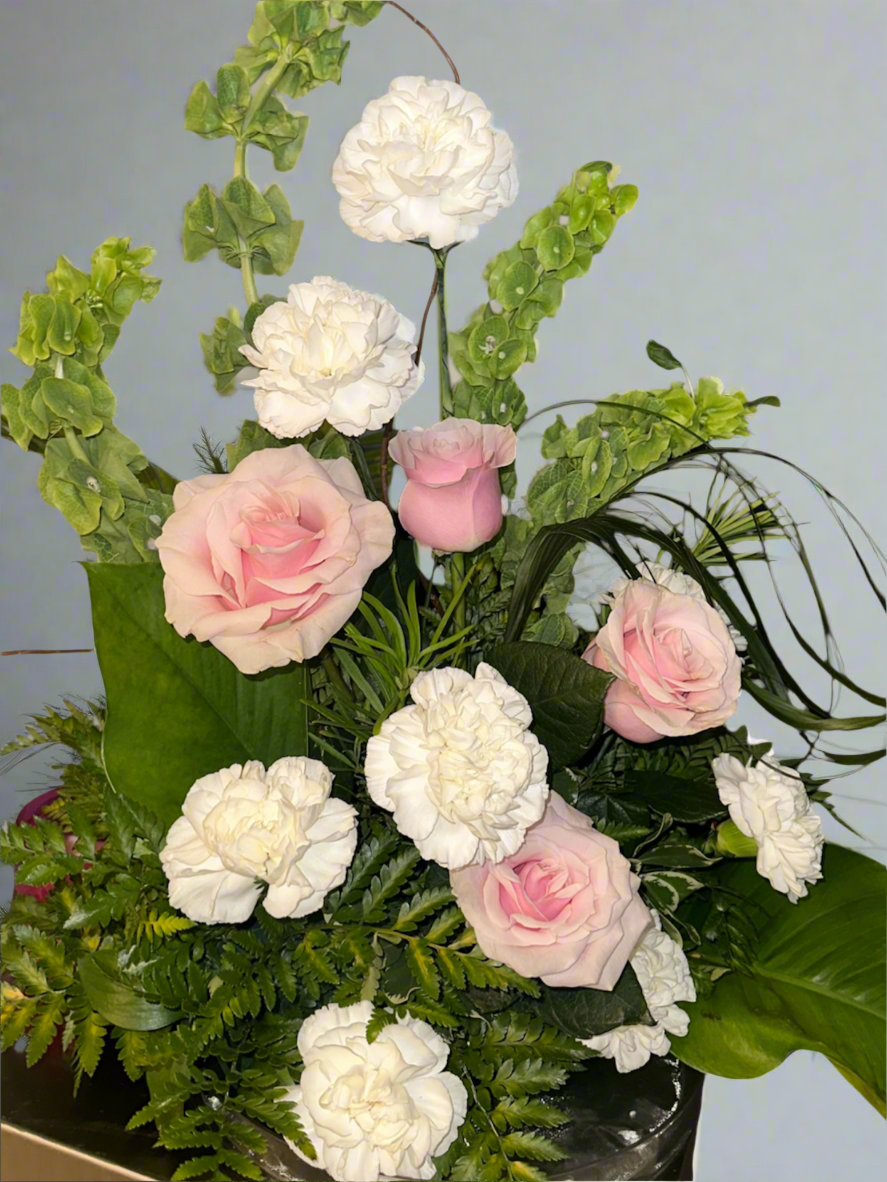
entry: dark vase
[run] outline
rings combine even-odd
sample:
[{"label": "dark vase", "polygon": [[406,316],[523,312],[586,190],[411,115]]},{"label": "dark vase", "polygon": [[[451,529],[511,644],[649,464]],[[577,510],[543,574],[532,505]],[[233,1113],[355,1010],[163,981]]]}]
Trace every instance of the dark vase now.
[{"label": "dark vase", "polygon": [[[692,1160],[700,1111],[703,1076],[670,1056],[652,1059],[645,1068],[625,1075],[618,1074],[611,1060],[596,1059],[574,1076],[566,1088],[552,1095],[552,1102],[571,1116],[571,1124],[547,1134],[568,1154],[564,1161],[547,1167],[552,1182],[614,1182],[618,1180],[692,1180]],[[263,1129],[269,1150],[260,1163],[268,1177],[278,1182],[330,1182],[329,1175],[302,1162],[283,1140]]]}]

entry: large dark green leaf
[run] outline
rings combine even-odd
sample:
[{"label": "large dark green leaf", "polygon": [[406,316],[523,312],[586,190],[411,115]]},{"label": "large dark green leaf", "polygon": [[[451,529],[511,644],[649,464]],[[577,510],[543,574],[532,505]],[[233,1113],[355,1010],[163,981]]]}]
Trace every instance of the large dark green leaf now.
[{"label": "large dark green leaf", "polygon": [[229,765],[255,758],[267,764],[282,756],[307,754],[307,667],[298,664],[248,677],[212,646],[181,638],[164,618],[163,573],[158,565],[88,564],[86,568],[90,585],[95,641],[108,704],[103,746],[106,769],[115,790],[146,804],[169,823],[178,816],[184,796],[197,778]]},{"label": "large dark green leaf", "polygon": [[127,1030],[154,1031],[169,1025],[180,1017],[181,1013],[148,1001],[145,996],[130,985],[117,979],[108,972],[98,956],[84,956],[78,960],[77,967],[79,980],[92,1007],[105,1019]]},{"label": "large dark green leaf", "polygon": [[509,642],[496,645],[487,656],[488,662],[527,699],[533,714],[532,730],[548,750],[554,768],[575,763],[590,747],[602,727],[604,699],[612,678],[566,650],[538,642]]},{"label": "large dark green leaf", "polygon": [[545,1022],[578,1039],[586,1039],[623,1025],[650,1024],[652,1020],[649,1014],[642,990],[630,964],[625,967],[613,991],[585,988],[556,988],[543,985],[540,998],[527,1000],[526,1007]]},{"label": "large dark green leaf", "polygon": [[770,1070],[796,1049],[812,1049],[825,1054],[866,1097],[883,1111],[885,1084],[885,867],[851,850],[829,844],[823,862],[824,879],[811,887],[809,895],[794,906],[772,889],[747,860],[720,866],[712,877],[753,903],[749,913],[756,921],[759,939],[751,957],[750,974],[731,972],[716,983],[713,994],[685,1007],[691,1018],[688,1036],[672,1040],[672,1049],[679,1058],[702,1071],[738,1078],[758,1076]]},{"label": "large dark green leaf", "polygon": [[669,813],[676,821],[695,822],[709,819],[726,814],[711,774],[701,778],[692,778],[668,774],[655,770],[629,769],[624,773],[626,786],[637,792],[644,802],[660,814]]}]

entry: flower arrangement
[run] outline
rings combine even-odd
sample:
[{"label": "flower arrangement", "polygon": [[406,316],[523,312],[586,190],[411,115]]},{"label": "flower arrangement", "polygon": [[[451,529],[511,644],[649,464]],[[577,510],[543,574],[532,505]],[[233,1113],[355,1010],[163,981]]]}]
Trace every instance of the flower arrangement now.
[{"label": "flower arrangement", "polygon": [[[110,237],[82,270],[62,255],[40,294],[25,293],[15,356],[32,371],[21,386],[2,386],[3,435],[41,458],[39,492],[81,536],[105,700],[47,711],[2,752],[59,742],[71,750],[56,797],[0,834],[0,855],[16,867],[18,889],[3,923],[3,1049],[25,1037],[31,1066],[60,1034],[78,1085],[109,1053],[150,1093],[130,1124],[155,1123],[160,1144],[185,1155],[175,1177],[263,1177],[264,1126],[338,1182],[398,1179],[531,1182],[560,1157],[558,1091],[595,1056],[628,1074],[661,1055],[725,1076],[758,1076],[801,1047],[823,1052],[869,1101],[884,1112],[884,867],[825,839],[817,807],[833,810],[825,777],[807,770],[808,757],[863,765],[884,751],[848,755],[823,746],[830,732],[881,726],[885,714],[839,715],[810,696],[773,644],[744,568],[787,542],[820,596],[791,513],[737,467],[759,406],[711,377],[603,397],[573,427],[556,417],[522,506],[516,500],[516,433],[531,416],[516,378],[571,281],[585,275],[639,195],[605,160],[583,164],[484,271],[488,298],[459,332],[446,322],[445,281],[449,254],[518,199],[513,145],[478,95],[454,81],[399,76],[345,137],[331,170],[345,224],[371,242],[420,245],[431,254],[433,286],[420,328],[384,299],[325,276],[283,287],[303,234],[280,184],[256,189],[245,167],[249,147],[269,151],[279,172],[296,166],[308,123],[286,103],[343,74],[346,29],[377,18],[381,0],[259,0],[246,44],[187,100],[186,129],[235,142],[233,178],[219,191],[205,184],[184,211],[183,249],[192,262],[214,250],[242,276],[247,311],[220,318],[200,343],[217,388],[252,387],[256,414],[224,448],[198,444],[203,474],[177,481],[116,428],[105,364],[129,313],[158,294],[151,249]],[[398,432],[394,415],[425,381],[424,322],[437,298],[441,422]],[[586,545],[612,560],[614,575],[587,633],[571,617],[575,562]],[[781,755],[730,724],[743,691],[801,737],[804,757]],[[793,631],[824,673],[883,712],[884,698],[857,685],[839,662],[823,607],[824,649]],[[704,506],[646,484],[690,464],[709,470],[713,489]],[[667,371],[684,368],[666,347],[649,342],[649,359]],[[395,466],[406,482],[392,507]],[[855,541],[861,571],[884,603]]]}]

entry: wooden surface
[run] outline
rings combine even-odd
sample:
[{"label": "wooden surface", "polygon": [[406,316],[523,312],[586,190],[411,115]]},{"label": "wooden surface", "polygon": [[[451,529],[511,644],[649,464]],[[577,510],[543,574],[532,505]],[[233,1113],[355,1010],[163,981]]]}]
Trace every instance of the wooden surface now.
[{"label": "wooden surface", "polygon": [[0,1128],[0,1182],[117,1182],[117,1180],[148,1179],[148,1175],[133,1172],[4,1123]]}]

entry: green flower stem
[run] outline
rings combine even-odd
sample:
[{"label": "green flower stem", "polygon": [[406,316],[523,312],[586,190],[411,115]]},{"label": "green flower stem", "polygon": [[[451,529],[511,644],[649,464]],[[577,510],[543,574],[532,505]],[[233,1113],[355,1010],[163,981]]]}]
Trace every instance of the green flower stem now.
[{"label": "green flower stem", "polygon": [[90,463],[89,459],[84,450],[75,432],[74,428],[67,425],[64,429],[64,435],[72,455],[76,458],[88,464]]},{"label": "green flower stem", "polygon": [[[439,339],[440,412],[443,419],[452,416],[454,409],[451,383],[448,362],[448,339],[446,315],[446,300],[445,277],[446,262],[450,247],[440,250],[430,249],[435,261],[437,279],[437,292]],[[453,553],[450,558],[450,580],[454,592],[461,584],[465,576],[464,554],[460,553]],[[456,605],[454,616],[457,631],[464,629],[466,625],[466,597],[462,595]]]},{"label": "green flower stem", "polygon": [[[463,553],[452,553],[451,558],[451,580],[454,590],[460,586],[464,578],[465,573],[464,558]],[[457,633],[466,627],[466,612],[465,595],[463,594],[457,603],[454,614]]]},{"label": "green flower stem", "polygon": [[448,365],[448,341],[445,300],[445,272],[447,255],[450,248],[438,251],[432,248],[437,274],[437,293],[439,336],[439,353],[440,409],[442,419],[453,415],[453,407],[452,390]]},{"label": "green flower stem", "polygon": [[[274,89],[292,60],[293,49],[292,45],[287,45],[254,93],[241,124],[240,133],[236,143],[233,176],[247,179],[246,158],[247,141],[246,134],[252,121]],[[238,234],[243,288],[248,307],[259,301],[258,293],[253,268],[251,255],[244,240]]]}]

